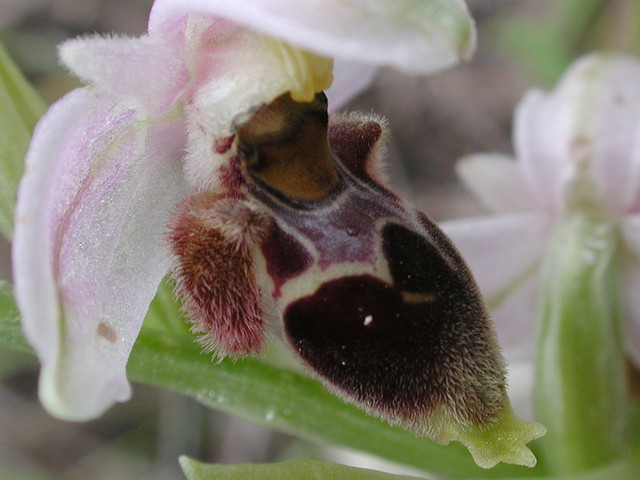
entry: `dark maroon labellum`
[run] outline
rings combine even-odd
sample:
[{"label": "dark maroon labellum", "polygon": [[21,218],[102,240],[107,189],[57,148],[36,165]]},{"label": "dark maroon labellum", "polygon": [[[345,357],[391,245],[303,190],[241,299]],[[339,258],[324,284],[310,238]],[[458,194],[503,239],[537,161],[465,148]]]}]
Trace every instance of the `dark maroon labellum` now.
[{"label": "dark maroon labellum", "polygon": [[[267,267],[277,287],[287,338],[302,360],[334,389],[369,409],[420,431],[424,429],[424,419],[442,408],[466,421],[480,423],[494,416],[503,405],[505,384],[503,367],[481,298],[466,266],[453,246],[433,223],[379,186],[376,190],[343,168],[335,159],[342,183],[334,196],[315,205],[284,201],[262,189],[253,192],[270,211],[280,228],[313,251],[314,265],[299,269],[290,296],[282,276],[272,273],[285,270],[282,257],[275,254],[272,244],[262,243]],[[302,278],[308,289],[302,294]]]},{"label": "dark maroon labellum", "polygon": [[[172,246],[182,262],[177,272],[180,289],[189,302],[197,331],[211,331],[209,338],[225,353],[243,353],[258,350],[263,338],[264,293],[252,281],[261,275],[283,320],[285,338],[303,362],[334,391],[374,413],[433,438],[443,438],[443,417],[463,425],[489,423],[506,403],[504,365],[484,305],[469,270],[451,242],[431,220],[391,192],[379,178],[384,124],[379,119],[356,114],[332,119],[327,126],[326,101],[320,94],[313,103],[299,105],[284,95],[262,109],[237,131],[237,156],[220,171],[224,187],[239,206],[217,197],[194,196],[182,209],[172,227]],[[211,249],[210,256],[200,257],[202,249]],[[216,290],[208,287],[208,281],[217,282]]]}]

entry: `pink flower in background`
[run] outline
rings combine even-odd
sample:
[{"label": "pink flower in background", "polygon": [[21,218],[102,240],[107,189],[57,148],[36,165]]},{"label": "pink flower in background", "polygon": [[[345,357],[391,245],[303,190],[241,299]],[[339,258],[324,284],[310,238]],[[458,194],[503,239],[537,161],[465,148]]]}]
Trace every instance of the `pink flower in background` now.
[{"label": "pink flower in background", "polygon": [[[492,311],[501,343],[511,364],[533,367],[537,304],[541,285],[540,268],[554,228],[568,210],[597,208],[618,225],[625,250],[624,264],[626,279],[623,283],[626,311],[624,338],[627,355],[640,366],[640,300],[637,292],[640,287],[640,72],[640,63],[635,59],[619,55],[594,54],[578,60],[565,75],[557,88],[551,92],[533,91],[527,94],[516,110],[514,132],[516,160],[497,154],[475,155],[461,161],[459,171],[464,181],[493,215],[450,222],[442,227],[456,244],[469,264]],[[530,392],[533,376],[528,374],[526,381]]]},{"label": "pink flower in background", "polygon": [[238,122],[259,106],[289,91],[295,100],[311,100],[315,93],[331,85],[332,56],[350,63],[336,63],[336,97],[343,101],[369,81],[373,65],[387,65],[422,74],[453,64],[474,49],[474,29],[462,0],[434,0],[417,5],[410,1],[308,1],[301,5],[282,0],[231,2],[224,0],[157,0],[152,10],[148,35],[137,39],[93,37],[70,41],[61,47],[61,60],[90,86],[73,91],[53,106],[38,125],[26,161],[26,171],[18,196],[13,258],[16,293],[26,335],[41,359],[40,397],[49,412],[64,419],[82,420],[96,417],[116,401],[126,401],[131,394],[125,371],[127,359],[158,284],[172,263],[163,238],[172,208],[183,198],[195,191],[217,191],[220,172],[231,156],[229,143]]}]

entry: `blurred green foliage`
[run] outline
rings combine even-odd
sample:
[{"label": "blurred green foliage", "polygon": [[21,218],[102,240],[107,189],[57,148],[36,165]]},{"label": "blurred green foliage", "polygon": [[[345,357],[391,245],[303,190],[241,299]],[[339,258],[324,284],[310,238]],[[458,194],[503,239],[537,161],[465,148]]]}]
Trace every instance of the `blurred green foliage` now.
[{"label": "blurred green foliage", "polygon": [[530,74],[534,83],[550,86],[556,82],[570,63],[578,57],[589,52],[603,50],[613,50],[636,55],[640,54],[640,2],[636,0],[559,0],[539,3],[540,9],[535,16],[514,13],[503,16],[494,26],[493,32],[500,47]]}]

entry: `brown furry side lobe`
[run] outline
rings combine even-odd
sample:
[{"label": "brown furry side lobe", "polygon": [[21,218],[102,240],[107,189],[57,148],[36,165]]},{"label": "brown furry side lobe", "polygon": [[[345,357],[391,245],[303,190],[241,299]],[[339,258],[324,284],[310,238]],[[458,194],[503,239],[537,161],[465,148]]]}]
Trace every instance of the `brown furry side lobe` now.
[{"label": "brown furry side lobe", "polygon": [[177,290],[184,302],[184,309],[192,325],[192,331],[202,334],[201,342],[207,351],[215,351],[221,356],[228,355],[239,356],[260,351],[264,341],[265,324],[260,289],[256,283],[256,276],[253,264],[252,249],[268,226],[269,220],[241,198],[225,197],[209,192],[205,192],[188,197],[178,206],[169,226],[168,240],[176,261],[172,274],[177,284]]},{"label": "brown furry side lobe", "polygon": [[328,138],[331,149],[344,165],[355,175],[362,180],[374,182],[382,186],[387,185],[389,181],[386,163],[384,159],[386,154],[386,145],[388,138],[388,128],[386,120],[382,117],[377,115],[358,112],[351,112],[332,116],[329,121]]}]

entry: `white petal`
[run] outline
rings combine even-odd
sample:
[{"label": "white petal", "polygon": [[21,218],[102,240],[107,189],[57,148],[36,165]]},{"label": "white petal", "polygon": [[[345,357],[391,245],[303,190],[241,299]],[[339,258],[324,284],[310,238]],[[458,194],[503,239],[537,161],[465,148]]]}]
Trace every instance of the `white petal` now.
[{"label": "white petal", "polygon": [[309,0],[293,2],[287,0],[155,0],[148,31],[153,35],[173,28],[180,18],[188,13],[199,12],[219,16],[287,41],[297,46],[322,55],[373,64],[391,66],[414,73],[426,73],[449,66],[470,55],[475,46],[475,28],[464,0],[431,0],[425,3],[408,0]]},{"label": "white petal", "polygon": [[329,112],[331,113],[336,111],[346,104],[346,103],[370,85],[377,74],[377,67],[367,64],[361,64],[354,62],[337,61],[334,65],[333,78],[333,82],[330,88],[326,92],[329,102]]},{"label": "white petal", "polygon": [[512,213],[535,208],[535,201],[524,178],[521,168],[512,158],[497,154],[476,154],[461,159],[456,165],[458,174],[467,186],[489,210],[498,213]]},{"label": "white petal", "polygon": [[441,225],[446,234],[450,237],[468,264],[492,313],[499,339],[509,360],[528,357],[533,353],[534,334],[536,315],[535,305],[538,293],[538,268],[545,245],[548,228],[548,221],[543,215],[530,213],[485,217],[447,222]]},{"label": "white petal", "polygon": [[38,125],[27,158],[26,173],[20,186],[17,207],[13,257],[16,294],[26,335],[41,359],[40,395],[42,402],[51,413],[64,419],[83,420],[98,416],[115,401],[124,401],[131,395],[125,372],[127,359],[157,285],[170,264],[161,238],[171,208],[185,192],[180,163],[184,142],[183,125],[169,122],[138,123],[137,112],[90,88],[74,91],[51,108]]},{"label": "white petal", "polygon": [[535,343],[538,318],[538,309],[540,289],[540,271],[534,267],[531,272],[524,272],[525,277],[503,298],[498,302],[492,302],[492,298],[489,297],[491,317],[496,327],[499,343],[508,362],[534,361],[535,355]]},{"label": "white petal", "polygon": [[133,98],[142,105],[145,110],[159,114],[168,111],[184,88],[187,78],[183,32],[177,31],[163,36],[135,38],[113,38],[96,36],[70,40],[61,45],[59,51],[62,62],[84,81],[97,83],[114,94]]},{"label": "white petal", "polygon": [[569,113],[565,104],[551,101],[540,91],[531,91],[524,98],[518,106],[515,113],[514,140],[517,156],[530,188],[536,197],[536,203],[550,210],[555,209],[563,203],[562,179],[563,169],[567,160],[567,145],[570,134],[570,124]]},{"label": "white petal", "polygon": [[610,207],[620,212],[625,211],[638,196],[640,181],[640,62],[632,58],[619,55],[592,54],[581,59],[570,68],[554,92],[550,94],[534,92],[526,96],[516,113],[515,140],[518,156],[542,200],[563,201],[567,184],[586,166],[598,183],[601,195]]}]

